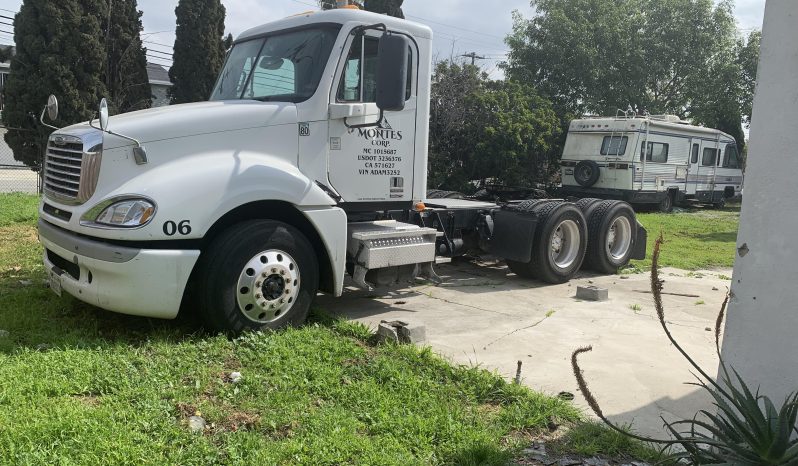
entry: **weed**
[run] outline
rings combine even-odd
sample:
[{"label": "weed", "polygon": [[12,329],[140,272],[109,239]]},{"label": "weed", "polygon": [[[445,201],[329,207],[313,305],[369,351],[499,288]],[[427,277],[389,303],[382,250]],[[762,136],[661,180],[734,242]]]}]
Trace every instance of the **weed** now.
[{"label": "weed", "polygon": [[[665,440],[642,437],[615,425],[607,419],[590,390],[578,363],[579,355],[592,351],[592,347],[583,347],[574,352],[571,359],[573,371],[580,389],[590,407],[605,424],[622,435],[641,441],[662,444],[670,453],[667,459],[682,464],[730,464],[746,466],[798,464],[798,392],[791,393],[778,409],[770,398],[760,394],[759,390],[752,392],[746,383],[734,369],[727,366],[720,354],[720,337],[729,295],[724,301],[715,323],[715,348],[720,360],[720,374],[717,381],[706,373],[678,343],[669,330],[662,301],[663,281],[659,279],[658,261],[663,240],[661,234],[652,253],[651,287],[658,319],[667,337],[671,343],[697,372],[698,385],[712,396],[716,410],[701,410],[693,419],[664,423],[674,440]],[[673,449],[677,444],[681,449]]]}]

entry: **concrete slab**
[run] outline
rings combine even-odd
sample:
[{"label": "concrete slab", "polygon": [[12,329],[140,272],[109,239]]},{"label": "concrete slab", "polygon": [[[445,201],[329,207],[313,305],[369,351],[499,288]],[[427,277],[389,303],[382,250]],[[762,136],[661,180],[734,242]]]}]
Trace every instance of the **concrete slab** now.
[{"label": "concrete slab", "polygon": [[[577,404],[586,408],[571,371],[570,355],[577,348],[592,344],[594,351],[581,357],[582,366],[594,394],[610,418],[619,423],[634,423],[635,430],[648,434],[663,435],[661,415],[668,419],[692,417],[697,410],[710,407],[710,401],[701,391],[684,383],[694,381],[690,367],[669,343],[656,318],[647,274],[624,276],[596,276],[585,273],[565,285],[549,285],[516,277],[500,262],[455,262],[435,266],[445,282],[440,286],[422,285],[387,291],[365,292],[349,288],[341,299],[319,296],[317,304],[327,311],[362,322],[375,329],[381,320],[399,320],[425,326],[428,345],[457,364],[478,365],[497,372],[509,380],[515,376],[517,360],[523,361],[522,381],[530,387],[551,394],[567,391],[575,394]],[[729,284],[730,269],[689,273],[675,269],[664,269],[665,292],[692,296],[665,295],[664,300],[667,320],[675,337],[707,372],[715,375],[718,363],[714,348],[714,321]],[[610,290],[608,302],[589,302],[575,299],[576,287],[593,285]]]}]

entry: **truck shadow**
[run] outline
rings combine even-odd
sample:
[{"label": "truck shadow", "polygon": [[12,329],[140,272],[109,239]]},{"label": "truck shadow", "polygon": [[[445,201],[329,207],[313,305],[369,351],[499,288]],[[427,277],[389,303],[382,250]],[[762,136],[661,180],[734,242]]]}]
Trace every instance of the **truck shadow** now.
[{"label": "truck shadow", "polygon": [[5,276],[0,272],[0,353],[10,353],[28,349],[35,350],[70,347],[94,347],[115,344],[139,345],[155,341],[170,341],[177,342],[194,338],[206,334],[197,320],[187,313],[183,313],[175,320],[169,321],[122,315],[106,311],[81,302],[69,296],[58,297],[47,288],[39,274],[28,276]]}]

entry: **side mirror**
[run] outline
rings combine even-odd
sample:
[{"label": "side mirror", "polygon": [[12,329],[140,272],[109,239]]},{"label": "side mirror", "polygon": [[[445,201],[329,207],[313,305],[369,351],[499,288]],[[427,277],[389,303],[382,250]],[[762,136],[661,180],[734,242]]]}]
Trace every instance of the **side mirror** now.
[{"label": "side mirror", "polygon": [[379,39],[378,52],[377,87],[376,104],[381,111],[400,111],[404,109],[407,83],[408,67],[408,53],[410,44],[408,38],[402,35],[386,33]]},{"label": "side mirror", "polygon": [[46,108],[46,112],[48,117],[51,121],[55,121],[58,117],[59,110],[58,103],[56,96],[51,94],[48,98]]},{"label": "side mirror", "polygon": [[107,131],[109,120],[109,113],[108,106],[106,98],[103,98],[99,105],[99,121],[100,127],[103,131]]}]

